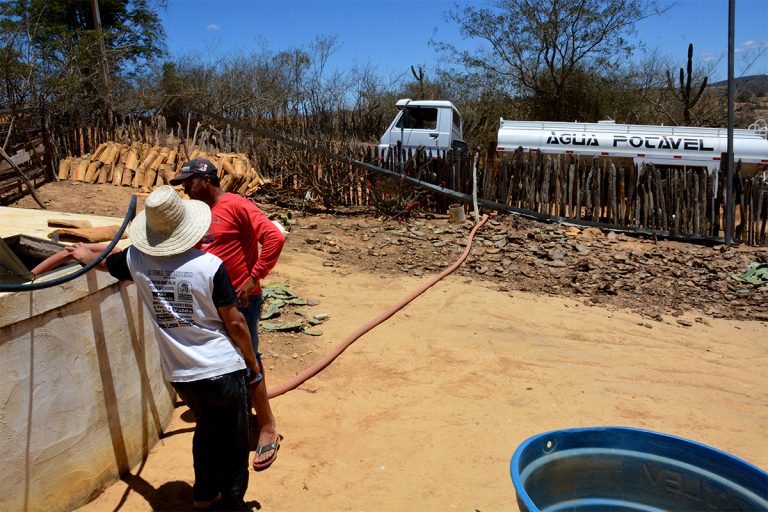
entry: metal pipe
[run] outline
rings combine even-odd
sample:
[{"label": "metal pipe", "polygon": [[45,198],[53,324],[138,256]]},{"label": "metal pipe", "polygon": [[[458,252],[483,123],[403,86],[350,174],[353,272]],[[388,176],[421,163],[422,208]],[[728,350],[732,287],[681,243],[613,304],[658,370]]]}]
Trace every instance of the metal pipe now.
[{"label": "metal pipe", "polygon": [[[412,184],[450,198],[459,200],[469,204],[473,204],[472,196],[464,193],[458,192],[371,164],[359,161],[343,155],[339,155],[326,150],[310,146],[267,131],[252,127],[243,122],[229,119],[207,111],[193,107],[193,111],[219,121],[227,123],[253,134],[281,142],[294,147],[327,157],[360,168],[385,176],[408,182]],[[618,228],[612,225],[602,223],[569,218],[531,211],[496,202],[482,198],[477,198],[477,204],[483,207],[534,220],[545,222],[555,222],[566,225],[585,227],[594,227],[614,231],[620,233],[639,234],[659,238],[711,244],[722,244],[725,240],[721,237],[709,237],[694,235],[686,235],[668,231],[662,231],[629,226]]]},{"label": "metal pipe", "polygon": [[734,35],[735,13],[735,0],[729,0],[728,25],[728,54],[727,95],[727,173],[726,196],[726,227],[725,240],[727,247],[733,243],[734,229],[734,208],[733,185],[733,178],[734,156],[733,152],[734,108]]}]

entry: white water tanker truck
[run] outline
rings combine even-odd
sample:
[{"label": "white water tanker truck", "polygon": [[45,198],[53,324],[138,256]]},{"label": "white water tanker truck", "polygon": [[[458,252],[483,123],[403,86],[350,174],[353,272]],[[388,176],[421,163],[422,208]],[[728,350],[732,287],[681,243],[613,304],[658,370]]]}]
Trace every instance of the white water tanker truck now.
[{"label": "white water tanker truck", "polygon": [[[714,173],[719,168],[721,156],[727,149],[727,130],[723,128],[707,128],[620,124],[609,120],[596,123],[523,121],[502,120],[498,129],[497,148],[498,153],[512,153],[521,147],[524,152],[630,158],[636,163],[646,162],[664,166],[704,166]],[[400,99],[396,104],[400,110],[380,140],[379,151],[402,145],[407,148],[423,147],[437,150],[467,148],[463,138],[463,121],[456,107],[448,101]],[[765,121],[759,121],[747,129],[735,129],[733,141],[734,160],[762,169],[768,168],[768,132]]]}]

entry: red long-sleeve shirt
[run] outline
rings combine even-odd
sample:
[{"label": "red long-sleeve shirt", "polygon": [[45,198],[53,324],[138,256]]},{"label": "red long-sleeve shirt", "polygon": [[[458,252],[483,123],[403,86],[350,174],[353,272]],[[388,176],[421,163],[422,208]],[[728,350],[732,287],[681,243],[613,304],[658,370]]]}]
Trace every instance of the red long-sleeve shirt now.
[{"label": "red long-sleeve shirt", "polygon": [[[221,258],[236,290],[250,276],[258,284],[251,295],[261,294],[260,281],[265,278],[278,261],[285,239],[278,227],[252,202],[236,194],[224,193],[211,208],[212,218],[208,234],[202,239],[198,247]],[[259,251],[259,243],[263,248]]]}]

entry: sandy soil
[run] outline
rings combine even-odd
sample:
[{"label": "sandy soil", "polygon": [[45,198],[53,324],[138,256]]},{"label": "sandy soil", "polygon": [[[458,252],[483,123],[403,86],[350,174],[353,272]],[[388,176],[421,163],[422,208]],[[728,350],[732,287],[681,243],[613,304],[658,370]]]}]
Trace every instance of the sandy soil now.
[{"label": "sandy soil", "polygon": [[[358,341],[321,375],[272,402],[284,440],[277,462],[267,472],[252,473],[247,498],[255,508],[265,510],[514,510],[515,495],[507,468],[514,449],[530,435],[553,429],[600,425],[620,425],[645,428],[693,439],[729,452],[765,468],[768,464],[768,415],[766,411],[768,356],[764,324],[716,320],[687,329],[674,322],[645,328],[641,317],[628,312],[584,306],[574,301],[522,293],[506,294],[451,275],[385,323]],[[396,278],[357,273],[346,274],[324,267],[319,257],[288,250],[272,279],[287,280],[298,293],[321,301],[319,308],[333,315],[320,338],[304,338],[307,363],[419,284],[418,278]],[[192,498],[191,427],[180,407],[166,437],[144,464],[81,510],[183,510]],[[295,371],[278,363],[269,376],[274,383],[292,377]]]},{"label": "sandy soil", "polygon": [[[480,510],[516,510],[515,494],[509,475],[509,462],[515,448],[530,436],[553,429],[603,425],[621,425],[655,430],[699,441],[768,469],[768,383],[768,329],[764,321],[740,321],[706,317],[694,309],[650,323],[647,317],[609,304],[588,306],[580,300],[508,289],[457,273],[448,277],[350,347],[334,364],[299,388],[272,401],[284,440],[277,461],[267,472],[252,473],[247,498],[254,509],[281,511],[328,510]],[[332,318],[320,326],[323,337],[264,333],[262,346],[272,385],[290,379],[354,330],[402,298],[429,277],[404,273],[370,272],[343,260],[327,267],[328,255],[310,248],[293,232],[270,282],[287,282],[298,295],[320,302],[308,311],[329,313]],[[145,462],[79,510],[189,510],[193,478],[191,452],[192,422],[182,405],[164,437]]]}]

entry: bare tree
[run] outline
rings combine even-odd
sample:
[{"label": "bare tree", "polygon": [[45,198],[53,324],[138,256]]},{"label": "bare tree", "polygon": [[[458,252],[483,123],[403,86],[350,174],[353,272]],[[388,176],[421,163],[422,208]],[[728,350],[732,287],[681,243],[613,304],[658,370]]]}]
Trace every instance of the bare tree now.
[{"label": "bare tree", "polygon": [[768,74],[768,65],[765,58],[768,54],[768,43],[759,44],[755,43],[744,48],[740,51],[738,60],[739,76],[745,76],[749,73],[756,74]]},{"label": "bare tree", "polygon": [[629,38],[637,22],[665,11],[668,7],[660,5],[657,0],[498,0],[492,8],[469,6],[446,13],[447,19],[457,24],[463,37],[481,42],[476,50],[461,50],[450,44],[435,42],[433,46],[447,54],[467,71],[479,84],[499,90],[513,98],[533,98],[532,114],[555,119],[567,119],[579,114],[579,106],[573,103],[580,95],[572,88],[574,77],[598,75],[604,70],[613,67],[632,54],[634,47]]}]

